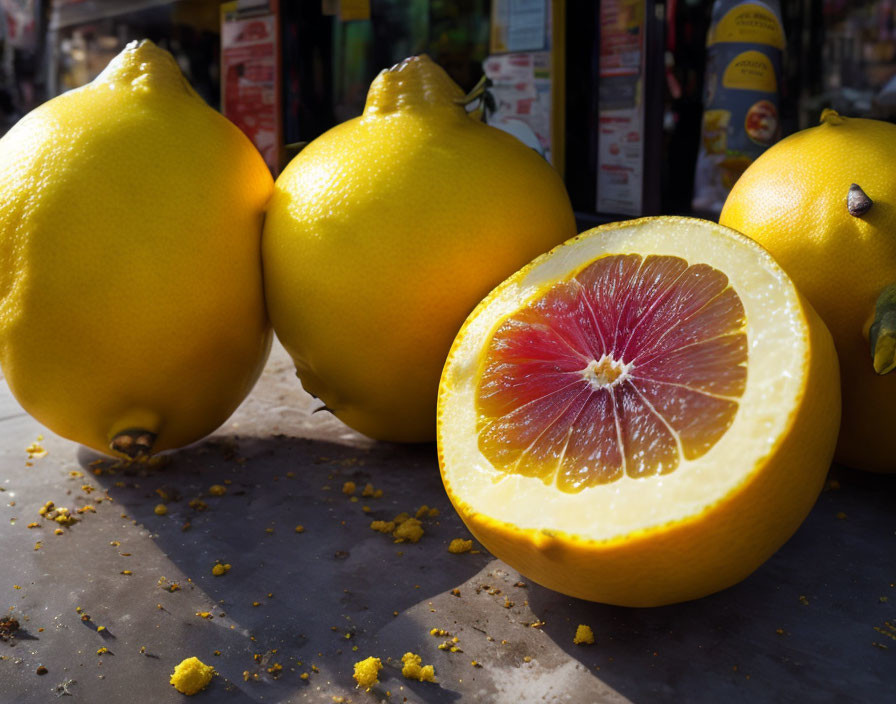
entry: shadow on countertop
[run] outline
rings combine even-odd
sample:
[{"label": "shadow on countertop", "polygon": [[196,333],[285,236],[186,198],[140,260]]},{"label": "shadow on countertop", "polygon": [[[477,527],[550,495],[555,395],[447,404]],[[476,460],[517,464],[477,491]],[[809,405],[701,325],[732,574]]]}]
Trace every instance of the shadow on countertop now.
[{"label": "shadow on countertop", "polygon": [[[825,491],[798,532],[770,559],[742,583],[699,600],[657,608],[624,608],[571,599],[534,584],[529,588],[529,603],[550,639],[618,693],[635,702],[683,701],[692,702],[873,702],[896,687],[896,504],[896,477],[854,471],[834,465]],[[592,626],[596,644],[583,646],[572,644],[577,624]]]},{"label": "shadow on countertop", "polygon": [[[380,680],[391,670],[405,697],[418,688],[421,702],[453,702],[459,695],[427,683],[414,683],[400,676],[402,650],[386,653],[373,648],[377,632],[413,606],[470,578],[491,558],[487,555],[453,555],[446,550],[451,538],[469,536],[442,489],[434,444],[402,446],[382,442],[367,449],[283,436],[255,437],[216,436],[151,462],[120,463],[80,448],[78,459],[84,473],[91,473],[127,519],[146,530],[155,554],[139,553],[140,547],[119,540],[115,565],[125,569],[133,562],[158,565],[140,578],[138,591],[146,622],[162,620],[161,632],[176,624],[175,637],[201,651],[221,654],[202,659],[227,680],[228,701],[242,701],[236,690],[250,691],[251,701],[298,701],[321,696],[358,696],[351,675],[354,663],[371,655],[381,657],[386,667]],[[400,542],[370,528],[371,521],[389,521],[404,511],[413,517],[425,505],[420,518],[425,534],[418,543]],[[226,573],[216,577],[211,571],[216,564],[231,565]],[[368,484],[382,496],[363,496]],[[164,516],[155,513],[158,505],[165,506]],[[147,650],[166,648],[162,642]],[[130,580],[137,584],[137,569]]]},{"label": "shadow on countertop", "polygon": [[[124,465],[59,440],[41,464],[13,473],[19,523],[0,535],[11,570],[1,577],[22,587],[11,602],[29,640],[1,650],[0,672],[20,702],[42,701],[64,683],[82,701],[174,703],[183,699],[167,682],[174,665],[192,655],[213,666],[220,676],[192,701],[228,704],[350,701],[431,702],[746,702],[877,701],[896,687],[896,478],[834,468],[831,482],[802,527],[781,550],[743,583],[698,601],[652,609],[630,609],[575,600],[536,585],[484,551],[455,555],[446,550],[452,538],[470,537],[442,489],[434,445],[405,446],[380,443],[359,447],[285,436],[242,436],[219,434],[153,462]],[[73,507],[91,503],[96,508],[57,538],[49,527],[31,531],[22,524],[49,498]],[[421,518],[425,533],[419,543],[395,543],[391,536],[370,530],[370,522],[416,512],[424,503],[440,514]],[[352,664],[369,656],[382,658],[381,682],[369,693],[354,688]],[[401,676],[401,655],[411,651],[436,668],[438,684],[409,681]],[[592,646],[572,644],[578,624],[591,625],[597,640]],[[458,638],[456,654],[438,647],[450,638],[430,635],[434,627]],[[367,483],[384,492],[380,498],[361,496]],[[215,564],[231,564],[226,575],[212,575]],[[47,664],[49,675],[34,676],[37,663]],[[346,481],[356,484],[352,495],[342,492]]]}]

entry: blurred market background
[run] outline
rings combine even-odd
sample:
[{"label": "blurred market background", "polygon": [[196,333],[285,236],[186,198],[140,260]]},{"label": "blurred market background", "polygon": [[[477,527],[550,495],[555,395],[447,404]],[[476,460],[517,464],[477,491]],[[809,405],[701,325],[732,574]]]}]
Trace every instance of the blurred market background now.
[{"label": "blurred market background", "polygon": [[754,101],[750,118],[763,121],[747,142],[756,151],[782,136],[816,123],[822,107],[832,107],[846,114],[896,120],[896,0],[627,0],[567,2],[555,0],[249,0],[0,0],[0,135],[44,100],[91,81],[131,39],[149,38],[171,52],[198,93],[248,133],[276,175],[295,152],[296,146],[362,111],[367,87],[378,71],[414,54],[427,52],[467,91],[486,73],[495,105],[486,120],[516,135],[546,157],[563,174],[578,217],[584,225],[648,213],[711,214],[714,206],[694,191],[700,151],[717,153],[723,181],[734,179],[750,158],[732,148],[744,124],[707,104],[718,99],[708,31],[728,11],[777,14],[786,43],[763,46],[774,73],[748,89],[767,91],[770,99]]}]

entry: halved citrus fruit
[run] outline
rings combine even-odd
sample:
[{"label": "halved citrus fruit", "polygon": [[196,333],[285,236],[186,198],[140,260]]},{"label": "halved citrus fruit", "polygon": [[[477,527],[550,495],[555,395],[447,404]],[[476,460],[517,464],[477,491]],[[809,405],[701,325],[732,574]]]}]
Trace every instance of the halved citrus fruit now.
[{"label": "halved citrus fruit", "polygon": [[472,533],[495,555],[540,584],[575,597],[628,606],[658,605],[696,598],[730,586],[750,574],[789,538],[807,515],[821,489],[832,457],[841,413],[836,355],[828,329],[768,253],[754,242],[728,228],[692,218],[656,217],[602,226],[578,236],[533,261],[494,290],[469,316],[453,344],[441,379],[438,410],[439,460],[447,494]]}]

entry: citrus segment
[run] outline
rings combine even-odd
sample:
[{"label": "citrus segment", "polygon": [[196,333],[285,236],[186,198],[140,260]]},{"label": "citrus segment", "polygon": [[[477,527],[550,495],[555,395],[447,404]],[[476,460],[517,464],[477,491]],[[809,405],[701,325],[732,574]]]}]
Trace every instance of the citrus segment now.
[{"label": "citrus segment", "polygon": [[667,256],[609,255],[596,260],[507,317],[487,344],[477,397],[479,417],[479,448],[496,468],[553,481],[562,489],[573,491],[618,479],[623,473],[636,477],[672,472],[682,455],[691,460],[707,452],[730,426],[745,386],[747,353],[743,305],[724,273],[703,264],[690,266],[683,258]]},{"label": "citrus segment", "polygon": [[574,597],[632,606],[655,605],[699,597],[731,585],[749,575],[797,529],[819,493],[832,456],[840,415],[837,361],[829,331],[766,251],[744,236],[710,222],[688,218],[660,217],[603,226],[572,239],[532,262],[500,285],[471,313],[455,339],[441,378],[438,409],[439,460],[446,491],[465,523],[487,549],[535,581]]}]

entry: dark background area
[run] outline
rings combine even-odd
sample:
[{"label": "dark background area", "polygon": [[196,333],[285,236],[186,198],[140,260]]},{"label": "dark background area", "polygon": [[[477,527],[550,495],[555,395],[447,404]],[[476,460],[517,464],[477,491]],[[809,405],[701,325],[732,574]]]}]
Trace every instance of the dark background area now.
[{"label": "dark background area", "polygon": [[[370,20],[346,22],[324,12],[325,2],[281,2],[279,7],[281,37],[283,145],[310,141],[328,128],[361,112],[365,88],[380,70],[413,53],[428,52],[467,91],[477,82],[487,53],[491,3],[487,0],[411,0],[372,0]],[[220,3],[214,0],[143,1],[137,0],[29,0],[38,4],[40,25],[31,46],[17,46],[7,31],[0,39],[0,134],[41,101],[92,79],[128,40],[148,37],[173,53],[196,90],[215,108],[220,102]],[[784,135],[814,124],[823,107],[833,107],[851,115],[892,119],[896,114],[896,91],[887,84],[896,73],[896,8],[884,0],[782,0],[781,7],[787,40],[781,87],[781,121]],[[703,83],[711,0],[647,0],[647,22],[645,213],[690,214],[696,156],[700,135]],[[566,2],[565,179],[575,210],[585,225],[608,218],[595,212],[599,27],[599,3]]]}]

